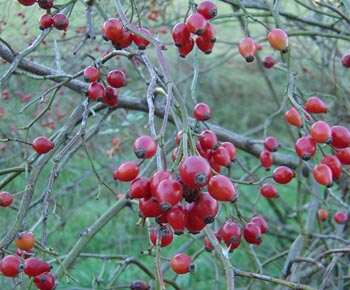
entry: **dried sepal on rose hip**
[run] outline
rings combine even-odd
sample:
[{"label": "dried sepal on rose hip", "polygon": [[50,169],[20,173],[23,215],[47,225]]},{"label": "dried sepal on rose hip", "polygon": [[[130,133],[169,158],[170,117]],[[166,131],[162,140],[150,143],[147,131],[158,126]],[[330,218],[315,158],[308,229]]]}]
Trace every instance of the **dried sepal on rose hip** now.
[{"label": "dried sepal on rose hip", "polygon": [[245,37],[239,42],[238,47],[239,52],[241,55],[246,61],[247,62],[253,62],[255,58],[256,51],[257,51],[256,47],[256,43],[253,39],[249,37]]}]

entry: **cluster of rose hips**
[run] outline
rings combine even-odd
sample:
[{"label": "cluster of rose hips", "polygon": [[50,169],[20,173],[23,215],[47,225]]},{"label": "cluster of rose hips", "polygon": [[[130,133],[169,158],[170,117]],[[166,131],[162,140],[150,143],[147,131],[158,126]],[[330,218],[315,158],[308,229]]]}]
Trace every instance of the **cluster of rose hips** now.
[{"label": "cluster of rose hips", "polygon": [[[217,14],[217,6],[213,2],[209,1],[204,1],[199,3],[196,7],[196,11],[188,16],[185,22],[178,23],[174,26],[172,31],[172,35],[175,45],[178,49],[179,55],[184,58],[193,50],[194,44],[196,44],[199,49],[206,54],[210,54],[214,46],[216,39],[216,32],[213,24],[208,21],[214,18]],[[192,36],[192,35],[196,36],[195,41]]]},{"label": "cluster of rose hips", "polygon": [[3,276],[12,278],[17,276],[22,272],[26,274],[31,280],[32,278],[37,289],[44,290],[50,290],[54,289],[56,284],[54,276],[50,272],[52,266],[45,261],[34,256],[33,248],[35,243],[35,239],[33,233],[25,231],[23,231],[16,234],[14,241],[17,247],[17,251],[16,255],[9,254],[3,257],[0,261],[0,271]]},{"label": "cluster of rose hips", "polygon": [[331,153],[329,154],[322,152],[323,155],[320,161],[314,166],[312,171],[314,179],[319,183],[327,187],[331,187],[333,185],[333,181],[339,179],[342,174],[342,165],[350,165],[350,133],[347,127],[340,125],[331,126],[326,122],[322,120],[314,120],[312,115],[317,114],[327,113],[327,107],[323,100],[317,97],[310,97],[306,102],[304,107],[299,109],[293,107],[285,112],[285,118],[288,123],[299,128],[304,127],[305,122],[307,133],[296,141],[295,146],[295,151],[299,157],[305,161],[310,160],[316,154],[318,146],[329,146]]},{"label": "cluster of rose hips", "polygon": [[[206,129],[197,134],[198,140],[194,141],[195,136],[188,136],[194,142],[193,149],[197,152],[184,156],[183,149],[184,143],[183,132],[179,132],[176,137],[177,146],[171,154],[175,169],[171,171],[165,170],[156,170],[151,177],[139,176],[141,164],[147,159],[154,157],[157,151],[157,141],[149,135],[140,136],[134,141],[133,150],[140,162],[132,161],[127,161],[119,165],[113,173],[114,179],[125,182],[130,182],[127,198],[138,200],[138,208],[139,216],[143,218],[154,218],[159,226],[151,229],[149,233],[150,242],[154,245],[158,242],[160,247],[167,247],[173,240],[174,234],[181,235],[186,231],[192,234],[198,234],[207,225],[214,222],[219,210],[219,202],[235,202],[238,196],[233,181],[225,175],[220,173],[222,168],[230,168],[236,157],[236,148],[232,142],[219,142],[214,131]],[[226,221],[219,232],[218,237],[222,238],[231,251],[239,245],[242,234],[247,243],[260,244],[262,240],[262,236],[267,230],[267,224],[262,216],[256,216],[251,219],[242,219],[239,226],[232,218]],[[190,257],[182,252],[171,259],[171,267],[178,275],[194,271],[194,266]],[[197,103],[193,110],[193,114],[197,122],[206,122],[211,116],[210,107],[204,103]],[[282,166],[274,171],[273,178],[280,183],[288,183],[294,176],[294,172],[287,167]],[[188,141],[188,151],[192,152]]]},{"label": "cluster of rose hips", "polygon": [[[227,219],[223,224],[219,230],[215,232],[215,236],[219,243],[224,242],[230,252],[239,247],[241,242],[241,238],[243,234],[244,240],[251,244],[259,245],[262,241],[262,235],[266,233],[268,229],[268,224],[266,220],[260,215],[256,215],[243,225],[243,229],[239,222],[232,218]],[[206,236],[204,240],[204,245],[205,249],[209,252],[213,250],[213,247]]]},{"label": "cluster of rose hips", "polygon": [[[347,224],[349,220],[349,215],[347,215],[344,211],[340,210],[339,210],[335,212],[333,216],[333,220],[334,220],[336,224],[343,225]],[[318,217],[320,221],[326,221],[328,218],[329,214],[327,210],[323,208],[319,208],[317,212]]]},{"label": "cluster of rose hips", "polygon": [[117,106],[118,98],[118,94],[117,89],[127,85],[125,73],[121,70],[112,70],[107,73],[106,80],[109,85],[106,86],[99,82],[100,76],[99,70],[93,66],[87,66],[83,72],[84,80],[90,83],[88,87],[87,92],[88,97],[92,100],[99,101],[103,101],[107,105],[111,107]]},{"label": "cluster of rose hips", "polygon": [[[110,41],[116,50],[125,49],[133,43],[141,50],[145,50],[150,43],[150,42],[141,36],[133,33],[126,29],[120,19],[116,18],[110,18],[103,23],[102,29],[102,33],[103,37],[106,41]],[[151,32],[147,29],[143,27],[139,27],[140,34],[143,34],[151,36]]]},{"label": "cluster of rose hips", "polygon": [[66,30],[69,24],[69,20],[67,16],[65,14],[61,13],[57,13],[53,15],[50,13],[50,9],[53,8],[54,4],[54,0],[18,0],[19,3],[24,6],[31,6],[37,3],[39,7],[43,9],[49,11],[45,14],[40,17],[39,22],[39,28],[42,30],[47,29],[52,27],[52,26],[58,30]]},{"label": "cluster of rose hips", "polygon": [[[277,28],[270,30],[267,35],[268,41],[271,47],[276,50],[282,53],[286,53],[288,50],[288,45],[289,45],[287,33],[283,29]],[[255,40],[249,37],[245,37],[239,42],[238,47],[239,52],[244,59],[248,62],[254,61],[258,48]],[[263,65],[267,68],[273,67],[274,63],[274,59],[270,56],[263,59]]]}]

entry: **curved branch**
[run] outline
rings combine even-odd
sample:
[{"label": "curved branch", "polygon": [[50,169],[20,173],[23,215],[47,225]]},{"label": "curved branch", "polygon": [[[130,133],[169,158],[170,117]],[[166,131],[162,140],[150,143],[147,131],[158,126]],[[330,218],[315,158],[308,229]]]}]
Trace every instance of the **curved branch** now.
[{"label": "curved branch", "polygon": [[[214,131],[215,131],[219,139],[232,142],[238,148],[257,157],[263,149],[262,143],[255,140],[236,133],[217,125],[210,123],[206,124]],[[122,108],[139,111],[148,112],[147,100],[135,97],[119,96],[117,109]],[[35,62],[26,60],[22,60],[18,67],[26,71],[40,76],[44,76],[62,74],[55,70],[39,64]],[[294,168],[298,167],[299,162],[298,158],[281,153],[274,153],[274,160],[275,164],[284,165]],[[63,85],[79,93],[86,90],[86,83],[75,79],[70,80],[58,78],[53,80],[56,82],[62,82],[62,80],[68,80]],[[4,46],[0,44],[0,57],[11,63],[14,59],[12,52]],[[155,115],[163,119],[163,110],[158,109],[155,110]],[[98,111],[100,109],[105,108],[105,104],[98,104],[94,111]],[[169,115],[169,120],[172,121],[172,119]],[[190,122],[194,123],[193,118]]]}]

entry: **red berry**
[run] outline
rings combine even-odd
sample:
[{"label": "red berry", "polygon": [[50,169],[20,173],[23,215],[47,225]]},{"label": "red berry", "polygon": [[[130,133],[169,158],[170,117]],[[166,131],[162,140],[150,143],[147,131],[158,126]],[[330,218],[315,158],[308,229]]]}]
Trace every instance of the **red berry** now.
[{"label": "red berry", "polygon": [[286,184],[290,182],[295,176],[295,172],[293,170],[286,166],[279,166],[273,171],[272,176],[275,181],[276,182],[280,184]]},{"label": "red berry", "polygon": [[133,281],[129,288],[132,290],[149,290],[150,288],[148,284],[144,281],[140,280],[136,280],[134,281]]},{"label": "red berry", "polygon": [[321,184],[327,187],[332,187],[333,183],[333,178],[332,171],[328,165],[322,163],[315,165],[312,172],[313,174],[314,179],[320,184]]},{"label": "red berry", "polygon": [[314,139],[308,136],[305,136],[298,139],[295,144],[295,150],[299,157],[304,160],[307,161],[309,160],[315,155],[317,147],[315,142]]},{"label": "red berry", "polygon": [[19,3],[24,6],[30,6],[34,4],[35,4],[36,0],[18,0]]},{"label": "red berry", "polygon": [[169,171],[161,170],[162,171],[158,171],[153,174],[150,180],[150,188],[151,194],[154,198],[155,197],[157,188],[159,184],[162,180],[169,179],[174,179]]},{"label": "red berry", "polygon": [[32,141],[32,147],[36,152],[40,154],[44,154],[48,152],[52,149],[53,149],[54,145],[50,140],[45,137],[41,136],[39,136]]},{"label": "red berry", "polygon": [[110,85],[115,88],[120,88],[126,86],[127,82],[126,81],[126,77],[123,71],[119,70],[111,70],[113,71],[109,71],[107,75],[107,81],[109,84]]},{"label": "red berry", "polygon": [[[213,250],[213,246],[210,242],[207,236],[204,239],[204,247],[206,251],[211,252]],[[219,232],[215,232],[214,234],[218,242],[221,243],[221,239],[222,239]]]},{"label": "red berry", "polygon": [[219,174],[217,175],[216,175],[211,178],[207,188],[210,195],[214,197],[216,200],[221,201],[228,201],[232,202],[236,201],[237,197],[237,195],[235,187],[231,180],[226,176],[224,175]]},{"label": "red berry", "polygon": [[268,230],[268,224],[266,220],[260,215],[257,215],[253,217],[250,221],[250,222],[254,222],[255,223],[260,227],[261,231],[262,234],[266,233]]},{"label": "red berry", "polygon": [[54,0],[37,0],[37,2],[40,8],[47,10],[52,8],[54,3]]},{"label": "red berry", "polygon": [[279,147],[279,143],[277,139],[275,137],[271,136],[264,138],[264,146],[265,150],[267,150],[271,152],[275,152],[277,151]]},{"label": "red berry", "polygon": [[134,34],[124,28],[122,30],[122,34],[121,38],[112,40],[112,45],[113,43],[114,48],[118,50],[126,48],[132,44],[134,38]]},{"label": "red berry", "polygon": [[208,22],[207,21],[203,15],[197,12],[193,13],[187,18],[186,23],[188,28],[191,33],[198,35],[202,35],[205,31],[207,27]]},{"label": "red berry", "polygon": [[25,259],[27,259],[33,256],[34,254],[33,250],[32,249],[28,251],[24,251],[18,248],[17,247],[16,254],[17,256],[22,257]]},{"label": "red berry", "polygon": [[35,276],[33,280],[37,288],[41,290],[53,290],[55,287],[55,279],[53,275],[51,273],[47,272],[48,273],[43,273],[37,276]]},{"label": "red berry", "polygon": [[130,199],[139,198],[147,198],[151,197],[150,180],[146,177],[137,177],[139,178],[135,178],[130,184],[130,186],[128,196]]},{"label": "red berry", "polygon": [[328,211],[326,209],[320,208],[317,213],[319,220],[324,221],[328,219]]},{"label": "red berry", "polygon": [[159,237],[160,243],[160,247],[165,247],[169,245],[173,240],[173,233],[171,229],[168,225],[160,225],[160,226],[156,228],[152,228],[149,235],[150,240],[153,245],[156,245],[157,243],[157,234]]},{"label": "red berry", "polygon": [[111,40],[112,42],[117,41],[122,38],[123,34],[123,25],[121,21],[119,19],[115,18],[111,18],[107,20],[106,20],[103,25],[102,28],[102,34],[104,39],[107,40]]},{"label": "red berry", "polygon": [[350,165],[350,147],[346,147],[348,148],[338,149],[337,148],[336,154],[335,152],[336,157],[340,160],[342,164],[346,165]]},{"label": "red berry", "polygon": [[105,104],[112,108],[116,107],[118,102],[118,94],[116,89],[110,86],[108,86],[105,88],[105,92],[102,99]]},{"label": "red berry", "polygon": [[285,114],[285,120],[290,124],[297,127],[303,127],[303,122],[300,115],[299,111],[294,107],[292,107],[292,108],[286,111]]},{"label": "red berry", "polygon": [[18,256],[12,255],[6,255],[0,262],[0,269],[3,275],[7,277],[15,277],[23,270],[23,266],[22,261]]},{"label": "red berry", "polygon": [[230,142],[226,141],[227,142],[223,142],[219,145],[221,146],[226,148],[226,149],[229,153],[231,161],[234,161],[236,157],[236,148],[234,144]]},{"label": "red berry", "polygon": [[174,41],[176,47],[181,47],[185,44],[184,43],[188,42],[191,36],[187,26],[187,24],[182,22],[183,23],[178,23],[173,27],[172,32],[172,37]]},{"label": "red berry", "polygon": [[186,225],[186,229],[187,229],[189,233],[194,234],[198,234],[207,224],[201,218],[196,215],[192,214],[190,214],[191,211],[193,206],[193,201],[192,203],[188,203],[186,206],[187,211],[189,212],[188,220]]},{"label": "red berry", "polygon": [[321,163],[328,165],[332,172],[333,179],[339,179],[342,174],[342,164],[340,160],[335,155],[329,154],[325,154],[322,158],[320,162]]},{"label": "red berry", "polygon": [[271,56],[265,56],[263,60],[262,61],[263,66],[268,69],[272,68],[273,67],[275,63],[275,59]]},{"label": "red berry", "polygon": [[243,236],[246,241],[251,244],[255,244],[259,245],[262,241],[262,236],[261,229],[259,225],[253,222],[248,222],[250,223],[245,224],[243,231]]},{"label": "red berry", "polygon": [[160,208],[159,204],[154,198],[150,197],[151,198],[143,198],[139,199],[138,208],[139,206],[139,216],[144,217],[156,217],[160,215],[161,215],[162,212]]},{"label": "red berry", "polygon": [[89,66],[84,69],[83,74],[84,80],[87,82],[96,82],[98,80],[99,76],[99,72],[97,68],[93,66]]},{"label": "red berry", "polygon": [[279,197],[279,194],[276,188],[273,184],[272,184],[267,183],[260,186],[260,191],[261,195],[267,198],[275,198]]},{"label": "red berry", "polygon": [[348,68],[350,68],[350,55],[348,54],[344,54],[346,55],[343,55],[341,59],[341,64],[342,62],[343,67]]},{"label": "red berry", "polygon": [[323,100],[317,97],[311,97],[306,101],[305,108],[305,109],[308,113],[313,114],[327,113],[327,107]]},{"label": "red berry", "polygon": [[340,125],[335,125],[337,126],[332,126],[331,129],[332,140],[331,145],[337,148],[345,148],[349,147],[350,143],[350,134],[349,130],[345,127]]},{"label": "red berry", "polygon": [[113,177],[115,180],[119,180],[124,182],[128,182],[134,180],[137,176],[139,172],[139,167],[137,163],[132,161],[128,161],[123,163],[114,171],[113,176]]},{"label": "red berry", "polygon": [[259,157],[262,165],[265,169],[266,170],[270,170],[270,169],[273,164],[273,156],[271,152],[266,150],[265,150],[261,152]]},{"label": "red berry", "polygon": [[242,230],[240,226],[238,225],[234,219],[230,218],[231,219],[226,220],[220,229],[219,232],[220,235],[227,246],[230,247],[230,251],[232,251],[240,245],[241,238],[242,234]]},{"label": "red berry", "polygon": [[199,137],[199,141],[201,144],[203,149],[207,149],[216,150],[219,146],[217,137],[215,132],[211,130],[206,130],[202,131]]},{"label": "red berry", "polygon": [[42,273],[50,271],[51,267],[48,263],[35,257],[31,257],[26,260],[24,266],[24,273],[30,277],[34,277]]},{"label": "red berry", "polygon": [[216,163],[221,166],[227,167],[227,168],[231,167],[232,163],[231,162],[231,158],[230,154],[227,149],[223,146],[220,145],[213,153],[212,156],[215,162]]},{"label": "red berry", "polygon": [[203,157],[209,161],[212,156],[213,150],[209,149],[204,149],[200,142],[201,141],[197,141],[195,144],[197,150],[199,154]]},{"label": "red berry", "polygon": [[212,50],[214,46],[214,43],[211,41],[206,39],[201,36],[197,36],[196,39],[196,44],[199,49],[200,50],[206,54],[208,54],[212,53]]},{"label": "red berry", "polygon": [[193,273],[195,267],[192,261],[191,257],[183,253],[178,253],[172,257],[170,261],[170,265],[173,271],[178,274],[182,274],[189,273],[187,272]]},{"label": "red berry", "polygon": [[186,186],[194,188],[200,188],[207,185],[212,175],[210,164],[207,160],[200,156],[188,156],[182,163],[180,167],[179,173],[182,181]]},{"label": "red berry", "polygon": [[250,62],[254,61],[254,58],[257,50],[256,47],[256,43],[252,38],[248,37],[244,38],[239,42],[238,47],[239,52],[241,55],[246,61],[246,62]]},{"label": "red berry", "polygon": [[58,30],[63,30],[67,29],[68,25],[69,25],[69,21],[68,17],[64,14],[60,13],[57,13],[57,14],[53,16],[53,26]]},{"label": "red berry", "polygon": [[213,44],[216,42],[216,31],[214,25],[208,22],[206,30],[204,32],[200,37],[204,40]]},{"label": "red berry", "polygon": [[11,193],[5,191],[1,191],[3,192],[0,192],[0,206],[2,207],[6,207],[12,204],[13,202],[14,197],[13,196]]},{"label": "red berry", "polygon": [[177,181],[172,179],[166,179],[161,181],[158,185],[156,189],[155,197],[157,200],[162,211],[167,211],[173,206],[180,202],[182,198],[182,194],[183,192],[181,184]]},{"label": "red berry", "polygon": [[196,120],[201,121],[206,121],[210,119],[211,115],[211,110],[209,106],[205,103],[197,103],[194,108],[193,110],[193,114],[196,119]]},{"label": "red berry", "polygon": [[330,144],[332,141],[332,136],[331,128],[327,122],[320,120],[312,124],[311,128],[310,129],[310,134],[314,141],[318,143],[323,143]]},{"label": "red berry", "polygon": [[201,1],[196,8],[196,11],[205,17],[205,19],[209,20],[213,18],[217,15],[217,8],[216,4],[211,1]]},{"label": "red berry", "polygon": [[345,224],[347,222],[348,218],[345,212],[341,211],[337,211],[334,215],[334,221],[338,224]]},{"label": "red berry", "polygon": [[88,95],[90,99],[95,100],[103,99],[103,97],[105,94],[105,88],[101,83],[95,82],[91,82],[89,85],[87,92],[87,96]]},{"label": "red berry", "polygon": [[193,203],[193,205],[190,209],[189,215],[196,215],[199,219],[203,220],[205,224],[208,224],[214,222],[214,220],[218,212],[219,207],[218,205],[218,201],[211,196],[208,192],[202,192]]},{"label": "red berry", "polygon": [[174,230],[174,234],[179,235],[183,234],[187,224],[188,220],[189,214],[186,208],[179,204],[174,206],[170,209],[170,210],[166,212],[166,217],[167,221],[173,229]]},{"label": "red berry", "polygon": [[49,14],[48,13],[43,15],[42,15],[39,20],[39,29],[42,30],[49,28],[53,25],[53,17]]},{"label": "red berry", "polygon": [[268,34],[268,41],[272,48],[282,52],[282,53],[286,53],[288,50],[288,36],[286,32],[284,30],[280,29],[276,28],[278,29],[271,29]]},{"label": "red berry", "polygon": [[137,158],[142,159],[148,159],[153,157],[156,153],[157,147],[157,143],[151,136],[145,135],[138,137],[135,141],[133,145],[133,149],[135,154]]},{"label": "red berry", "polygon": [[35,239],[33,234],[32,232],[22,231],[23,232],[18,232],[15,237],[14,241],[17,247],[22,250],[27,251],[31,250],[33,247],[35,243]]},{"label": "red berry", "polygon": [[[136,35],[136,34],[133,36],[133,40],[136,46],[141,50],[145,50],[146,48],[150,43],[149,41],[145,39],[142,35]],[[142,27],[137,29],[141,32],[140,33],[150,36],[152,36],[151,32],[147,29]]]},{"label": "red berry", "polygon": [[180,47],[178,48],[179,56],[183,58],[184,58],[193,50],[194,46],[194,41],[192,37],[190,37],[187,42],[182,43]]}]

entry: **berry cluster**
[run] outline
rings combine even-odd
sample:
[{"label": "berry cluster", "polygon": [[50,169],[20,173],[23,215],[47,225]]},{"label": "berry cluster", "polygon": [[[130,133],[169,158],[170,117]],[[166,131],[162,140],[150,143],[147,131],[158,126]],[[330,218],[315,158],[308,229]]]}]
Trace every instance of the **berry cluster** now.
[{"label": "berry cluster", "polygon": [[[271,29],[268,33],[267,37],[269,43],[272,48],[283,53],[288,52],[288,35],[284,30],[276,28],[277,29]],[[244,59],[248,62],[253,62],[256,54],[259,49],[258,45],[257,45],[256,41],[249,37],[245,37],[239,42],[238,47],[239,52]],[[267,68],[272,68],[274,65],[274,59],[270,56],[264,58],[263,65]]]},{"label": "berry cluster", "polygon": [[34,256],[33,248],[35,243],[35,239],[33,233],[25,231],[23,231],[16,234],[14,241],[17,248],[17,255],[12,255],[10,254],[3,257],[0,262],[0,272],[6,277],[15,277],[23,272],[27,275],[29,279],[33,279],[33,281],[37,289],[44,290],[50,290],[54,289],[56,284],[54,276],[50,273],[51,267],[47,262],[38,258]]},{"label": "berry cluster", "polygon": [[295,144],[295,151],[300,158],[305,161],[311,160],[317,152],[317,148],[327,146],[331,149],[331,154],[327,154],[322,151],[323,155],[320,161],[314,166],[312,171],[314,179],[319,183],[327,187],[331,187],[333,185],[333,181],[339,179],[342,174],[342,165],[349,165],[350,163],[349,153],[350,137],[350,133],[347,127],[339,125],[330,126],[326,121],[320,120],[314,120],[313,115],[327,113],[328,110],[326,105],[323,100],[317,97],[310,97],[306,102],[304,108],[298,109],[294,107],[286,111],[285,118],[288,123],[294,126],[307,129],[306,134],[298,139]]},{"label": "berry cluster", "polygon": [[109,71],[106,77],[107,83],[110,85],[105,86],[99,81],[100,75],[99,71],[96,67],[92,66],[87,66],[83,72],[84,80],[90,83],[88,87],[87,92],[88,97],[92,100],[99,101],[103,101],[107,105],[111,107],[117,106],[118,98],[118,94],[117,89],[127,85],[125,73],[121,70],[113,70]]},{"label": "berry cluster", "polygon": [[[188,16],[185,22],[178,23],[174,26],[172,31],[172,35],[175,45],[178,49],[180,56],[184,58],[191,52],[193,48],[195,43],[200,50],[206,54],[211,54],[216,38],[215,36],[216,32],[213,24],[207,21],[214,18],[217,14],[217,7],[213,2],[209,1],[203,1],[196,6],[196,11]],[[192,35],[196,36],[195,41],[192,36]]]},{"label": "berry cluster", "polygon": [[102,29],[102,33],[103,37],[106,41],[110,41],[116,50],[125,49],[133,43],[141,50],[146,50],[144,49],[151,43],[142,36],[147,35],[151,37],[152,35],[150,31],[147,28],[141,27],[138,28],[140,34],[135,34],[126,29],[120,19],[116,18],[110,18],[104,22]]},{"label": "berry cluster", "polygon": [[54,6],[54,0],[18,0],[19,3],[24,6],[31,6],[35,4],[37,2],[39,7],[42,9],[47,10],[47,13],[41,16],[39,20],[39,28],[42,30],[47,29],[52,27],[52,26],[58,30],[66,30],[69,24],[69,20],[67,16],[65,14],[56,12],[55,14],[51,13],[50,12],[51,8],[55,7]]},{"label": "berry cluster", "polygon": [[[113,173],[114,179],[124,182],[130,182],[127,198],[137,200],[139,216],[143,219],[154,218],[158,226],[152,227],[149,233],[150,242],[161,247],[165,247],[171,244],[175,235],[182,235],[186,231],[192,234],[198,234],[209,224],[214,222],[219,210],[220,202],[235,202],[238,197],[234,183],[229,177],[221,173],[223,167],[229,169],[236,158],[236,146],[230,142],[219,142],[215,132],[209,129],[205,129],[198,133],[192,133],[185,136],[181,130],[176,137],[177,146],[172,154],[173,165],[171,170],[164,169],[155,171],[150,178],[139,175],[141,165],[145,160],[154,157],[157,151],[157,141],[149,135],[140,136],[134,141],[133,150],[140,162],[132,161],[127,161],[119,165]],[[268,230],[267,222],[260,214],[251,218],[241,217],[237,221],[232,218],[228,219],[217,234],[218,240],[223,240],[228,248],[232,251],[239,246],[242,235],[248,243],[259,245],[262,241],[262,235]],[[190,257],[183,253],[174,256],[171,260],[171,267],[178,275],[194,271],[194,265]],[[294,171],[285,166],[280,166],[274,171],[272,176],[277,183],[287,183],[295,176]],[[211,109],[206,103],[198,103],[193,110],[193,114],[198,124],[211,118]],[[275,152],[279,146],[278,142],[274,137],[266,138],[265,148]],[[185,155],[184,142],[186,142],[188,155]],[[205,241],[206,248],[208,248],[207,242]]]}]

